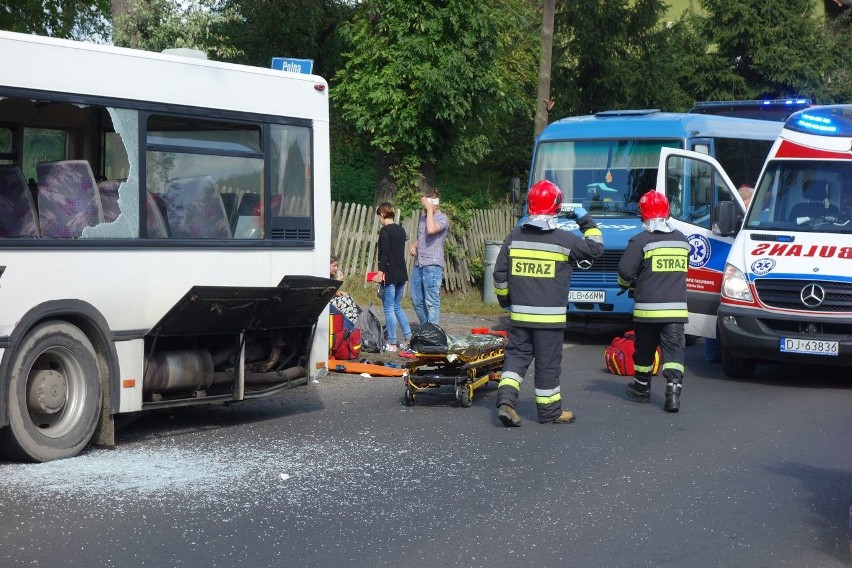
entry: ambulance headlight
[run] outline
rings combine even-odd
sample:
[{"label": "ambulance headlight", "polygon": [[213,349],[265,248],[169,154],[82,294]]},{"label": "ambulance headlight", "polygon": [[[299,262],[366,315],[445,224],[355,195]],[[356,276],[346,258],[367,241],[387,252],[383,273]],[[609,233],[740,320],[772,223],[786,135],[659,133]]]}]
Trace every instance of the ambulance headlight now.
[{"label": "ambulance headlight", "polygon": [[749,302],[753,302],[753,298],[747,280],[742,272],[734,266],[730,264],[726,264],[722,282],[722,295],[732,299]]}]

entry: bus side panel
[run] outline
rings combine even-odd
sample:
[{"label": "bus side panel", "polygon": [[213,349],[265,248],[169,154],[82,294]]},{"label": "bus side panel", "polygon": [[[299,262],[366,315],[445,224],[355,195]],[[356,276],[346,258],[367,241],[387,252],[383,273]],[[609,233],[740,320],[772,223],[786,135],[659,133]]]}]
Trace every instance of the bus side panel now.
[{"label": "bus side panel", "polygon": [[119,405],[116,413],[142,411],[144,374],[144,339],[114,342],[119,361],[118,383],[110,386],[119,392]]},{"label": "bus side panel", "polygon": [[0,364],[0,429],[8,424],[8,418],[5,405],[6,398],[7,381],[2,378],[6,376],[5,370],[6,366],[4,360],[6,352],[6,349],[0,349],[0,361],[4,362]]},{"label": "bus side panel", "polygon": [[[315,240],[312,261],[312,272],[305,273],[327,276],[331,249],[331,223],[316,222],[317,220],[332,219],[330,188],[330,141],[329,126],[327,122],[315,121],[313,130],[315,155],[314,172],[315,179],[314,190],[314,228]],[[319,316],[311,347],[307,371],[310,376],[315,377],[323,375],[327,370],[329,326],[328,307]]]}]

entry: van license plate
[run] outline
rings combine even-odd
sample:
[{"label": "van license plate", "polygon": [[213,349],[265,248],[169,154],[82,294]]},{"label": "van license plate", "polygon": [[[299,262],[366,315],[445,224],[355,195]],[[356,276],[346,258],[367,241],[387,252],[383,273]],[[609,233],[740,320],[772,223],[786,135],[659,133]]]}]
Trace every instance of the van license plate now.
[{"label": "van license plate", "polygon": [[569,301],[576,302],[604,302],[606,298],[606,294],[604,290],[569,290]]},{"label": "van license plate", "polygon": [[831,341],[807,339],[795,338],[780,338],[780,351],[787,353],[796,353],[827,356],[839,356],[839,345],[837,341]]}]

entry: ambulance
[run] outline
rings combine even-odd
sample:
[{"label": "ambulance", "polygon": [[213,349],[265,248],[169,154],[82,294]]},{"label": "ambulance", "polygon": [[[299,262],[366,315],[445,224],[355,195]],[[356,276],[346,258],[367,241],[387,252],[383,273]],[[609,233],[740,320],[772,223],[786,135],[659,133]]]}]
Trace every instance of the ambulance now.
[{"label": "ambulance", "polygon": [[749,378],[760,361],[852,366],[852,105],[815,106],[790,115],[769,154],[747,209],[727,175],[713,158],[690,151],[663,149],[656,190],[666,192],[670,199],[698,185],[713,187],[715,197],[710,231],[701,231],[674,218],[672,223],[688,236],[691,246],[688,286],[690,317],[686,332],[712,338],[717,324],[722,344],[723,373],[732,378]]}]

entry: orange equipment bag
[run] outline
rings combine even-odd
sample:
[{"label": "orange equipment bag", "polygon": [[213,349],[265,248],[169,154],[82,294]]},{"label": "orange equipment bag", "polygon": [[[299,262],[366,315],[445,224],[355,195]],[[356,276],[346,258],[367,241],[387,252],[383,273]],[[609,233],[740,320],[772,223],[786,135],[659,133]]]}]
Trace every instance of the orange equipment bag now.
[{"label": "orange equipment bag", "polygon": [[[605,348],[604,358],[607,369],[613,374],[623,376],[634,376],[634,369],[633,356],[635,349],[635,332],[631,330],[626,332],[623,336],[614,338],[610,345]],[[661,352],[659,347],[657,347],[652,368],[652,375],[656,375],[659,373],[661,361]]]}]

